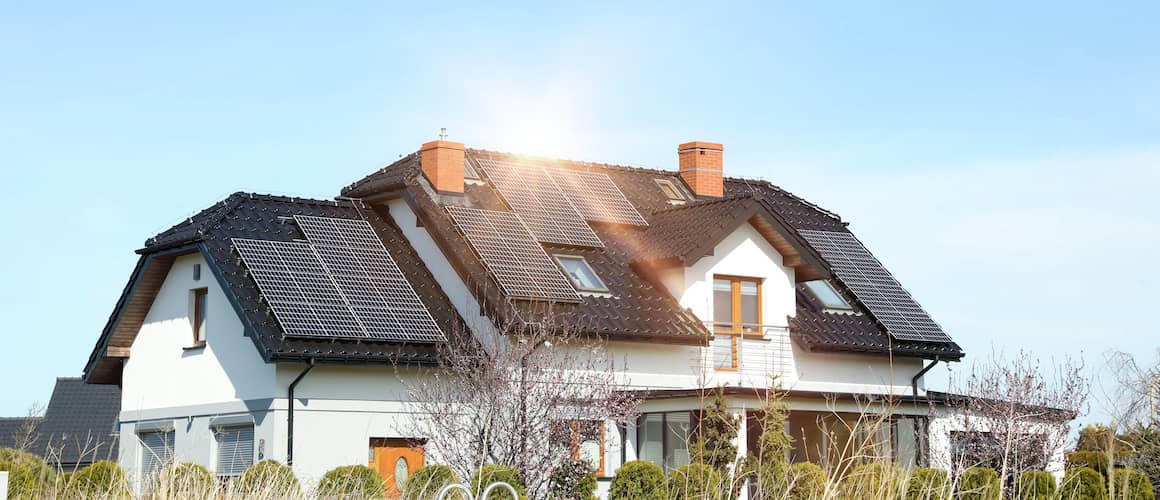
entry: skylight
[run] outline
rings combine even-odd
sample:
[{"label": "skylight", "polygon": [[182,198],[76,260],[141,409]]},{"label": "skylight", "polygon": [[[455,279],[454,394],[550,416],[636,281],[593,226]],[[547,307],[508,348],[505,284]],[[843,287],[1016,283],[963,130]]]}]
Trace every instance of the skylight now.
[{"label": "skylight", "polygon": [[578,290],[582,291],[599,292],[606,292],[607,288],[584,258],[580,256],[564,255],[553,255]]},{"label": "skylight", "polygon": [[654,179],[657,184],[664,193],[670,202],[678,203],[686,201],[686,197],[676,185],[670,180],[657,178],[659,179]]},{"label": "skylight", "polygon": [[481,180],[480,176],[474,167],[469,161],[464,161],[464,175],[465,179],[470,180]]},{"label": "skylight", "polygon": [[853,310],[852,306],[838,293],[828,281],[823,280],[806,281],[805,285],[811,293],[822,305],[826,309],[832,310],[851,311]]}]

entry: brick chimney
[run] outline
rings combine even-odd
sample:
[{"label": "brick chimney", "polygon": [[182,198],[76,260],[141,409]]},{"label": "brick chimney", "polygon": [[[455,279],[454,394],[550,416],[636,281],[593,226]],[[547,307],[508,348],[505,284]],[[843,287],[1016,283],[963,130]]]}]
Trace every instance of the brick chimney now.
[{"label": "brick chimney", "polygon": [[420,152],[420,158],[422,170],[432,185],[438,192],[451,193],[464,193],[464,174],[465,148],[463,143],[439,140],[423,143]]},{"label": "brick chimney", "polygon": [[718,143],[695,141],[682,144],[678,147],[680,176],[698,197],[723,197],[723,145]]}]

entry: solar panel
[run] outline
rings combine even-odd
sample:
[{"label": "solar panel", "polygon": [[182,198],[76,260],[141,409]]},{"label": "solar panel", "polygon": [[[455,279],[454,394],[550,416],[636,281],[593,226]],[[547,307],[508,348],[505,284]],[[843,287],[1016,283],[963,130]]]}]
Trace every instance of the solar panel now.
[{"label": "solar panel", "polygon": [[368,223],[358,220],[297,216],[296,220],[309,240],[310,244],[243,239],[234,239],[233,244],[287,336],[315,336],[417,342],[436,342],[446,339],[432,317]]},{"label": "solar panel", "polygon": [[580,298],[570,283],[557,266],[534,239],[519,215],[515,213],[458,207],[446,207],[456,226],[469,242],[506,295],[511,298],[567,302],[579,302]]},{"label": "solar panel", "polygon": [[584,218],[588,220],[642,226],[649,226],[645,220],[607,174],[599,172],[593,172],[554,167],[545,168],[559,187]]},{"label": "solar panel", "polygon": [[830,265],[841,281],[870,312],[895,339],[928,342],[951,342],[952,340],[930,316],[870,252],[851,234],[846,232],[811,230],[798,231]]},{"label": "solar panel", "polygon": [[537,241],[567,245],[593,247],[603,247],[603,243],[587,224],[584,219],[547,172],[541,167],[534,165],[524,165],[478,157],[478,162],[487,176],[513,211],[517,212]]}]

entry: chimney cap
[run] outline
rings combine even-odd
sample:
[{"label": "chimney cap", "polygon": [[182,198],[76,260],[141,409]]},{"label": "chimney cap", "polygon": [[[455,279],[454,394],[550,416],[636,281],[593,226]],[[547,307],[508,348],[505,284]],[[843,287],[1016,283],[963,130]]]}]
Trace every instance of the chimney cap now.
[{"label": "chimney cap", "polygon": [[678,152],[689,150],[699,149],[719,151],[723,151],[723,146],[721,143],[717,143],[704,141],[692,141],[678,145]]},{"label": "chimney cap", "polygon": [[444,149],[442,148],[457,150],[465,150],[465,145],[462,143],[452,141],[440,140],[435,140],[422,144],[420,151],[425,151],[433,149]]}]

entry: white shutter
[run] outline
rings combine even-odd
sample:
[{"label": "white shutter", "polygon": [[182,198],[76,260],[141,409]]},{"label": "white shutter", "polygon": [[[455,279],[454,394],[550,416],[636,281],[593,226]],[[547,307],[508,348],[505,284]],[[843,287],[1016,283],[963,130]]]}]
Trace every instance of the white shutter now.
[{"label": "white shutter", "polygon": [[141,463],[142,479],[149,481],[153,480],[164,466],[168,465],[172,460],[174,444],[174,432],[170,430],[140,432],[139,437],[142,444],[141,457]]},{"label": "white shutter", "polygon": [[254,462],[254,426],[221,427],[216,430],[217,452],[216,472],[218,476],[235,476],[239,475]]}]

